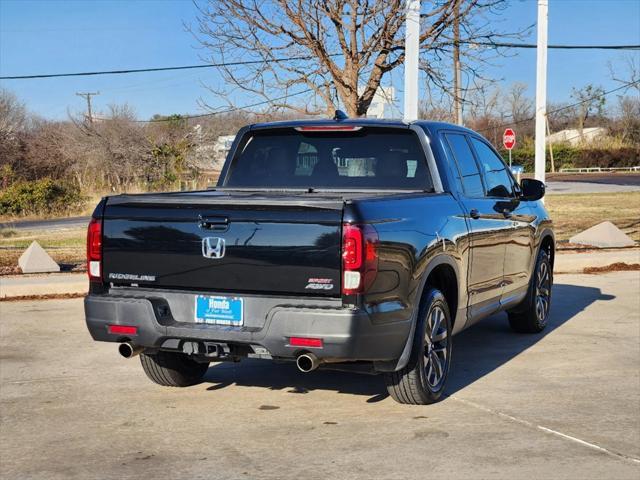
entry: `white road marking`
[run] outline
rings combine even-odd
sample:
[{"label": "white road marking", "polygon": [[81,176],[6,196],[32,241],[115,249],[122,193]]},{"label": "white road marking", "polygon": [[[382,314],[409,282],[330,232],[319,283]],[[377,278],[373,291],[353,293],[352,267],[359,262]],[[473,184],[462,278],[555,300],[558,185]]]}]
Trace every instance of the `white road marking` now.
[{"label": "white road marking", "polygon": [[640,459],[632,456],[613,451],[595,444],[580,439],[546,427],[539,425],[533,423],[496,410],[494,410],[471,401],[462,399],[455,396],[449,396],[449,398],[491,414],[499,416],[519,424],[550,434],[558,436],[565,439],[623,460],[629,461],[633,463],[640,464]]},{"label": "white road marking", "polygon": [[80,378],[76,376],[62,376],[60,377],[55,377],[39,378],[26,380],[8,381],[3,383],[10,385],[11,384],[17,385],[24,384],[36,383],[47,382],[53,382],[63,380],[61,381],[67,380]]}]

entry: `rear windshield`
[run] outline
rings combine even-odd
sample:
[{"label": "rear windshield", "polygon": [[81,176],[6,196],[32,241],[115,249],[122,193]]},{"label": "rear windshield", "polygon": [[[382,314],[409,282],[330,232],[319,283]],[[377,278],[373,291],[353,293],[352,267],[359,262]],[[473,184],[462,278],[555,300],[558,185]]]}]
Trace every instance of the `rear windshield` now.
[{"label": "rear windshield", "polygon": [[299,132],[293,128],[266,130],[250,132],[239,148],[232,163],[224,185],[234,187],[287,188],[372,189],[397,189],[432,190],[432,184],[422,148],[416,134],[407,129],[375,128],[365,127],[358,131],[336,132]]}]

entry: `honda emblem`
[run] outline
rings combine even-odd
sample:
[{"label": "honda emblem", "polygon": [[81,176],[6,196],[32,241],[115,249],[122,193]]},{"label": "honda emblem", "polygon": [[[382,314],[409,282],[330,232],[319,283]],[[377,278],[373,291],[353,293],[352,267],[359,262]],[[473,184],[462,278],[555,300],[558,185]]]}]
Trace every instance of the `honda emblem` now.
[{"label": "honda emblem", "polygon": [[215,237],[206,237],[202,239],[202,255],[206,258],[221,259],[225,254],[225,241],[223,238]]}]

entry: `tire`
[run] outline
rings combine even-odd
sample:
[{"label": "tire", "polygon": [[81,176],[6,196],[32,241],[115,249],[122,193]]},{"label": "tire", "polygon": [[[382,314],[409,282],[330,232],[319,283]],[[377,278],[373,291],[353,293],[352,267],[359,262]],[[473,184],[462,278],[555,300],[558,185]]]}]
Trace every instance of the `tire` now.
[{"label": "tire", "polygon": [[386,385],[390,396],[399,403],[419,405],[436,403],[441,397],[445,386],[451,359],[451,319],[449,309],[444,296],[440,291],[434,288],[430,288],[424,295],[420,307],[410,360],[408,364],[401,370],[384,374]]},{"label": "tire", "polygon": [[512,329],[519,333],[539,333],[544,330],[548,322],[549,313],[551,304],[551,295],[553,280],[553,274],[549,256],[546,250],[540,250],[535,267],[525,299],[515,308],[508,312],[509,323]]},{"label": "tire", "polygon": [[140,359],[142,367],[148,378],[157,384],[170,387],[185,387],[194,385],[200,383],[208,368],[208,363],[200,363],[187,357],[185,354],[162,351],[152,354],[140,354]]}]

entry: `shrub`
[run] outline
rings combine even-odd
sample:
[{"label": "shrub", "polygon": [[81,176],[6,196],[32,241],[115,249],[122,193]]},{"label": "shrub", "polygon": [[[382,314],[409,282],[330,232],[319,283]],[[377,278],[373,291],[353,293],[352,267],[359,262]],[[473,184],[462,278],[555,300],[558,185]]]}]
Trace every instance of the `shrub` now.
[{"label": "shrub", "polygon": [[0,229],[0,238],[10,238],[16,236],[18,234],[16,230],[12,229]]},{"label": "shrub", "polygon": [[0,215],[15,215],[20,216],[29,215],[62,214],[81,209],[86,204],[86,198],[81,195],[80,190],[75,184],[59,182],[46,178],[41,180],[16,182],[0,193]]},{"label": "shrub", "polygon": [[[562,168],[613,167],[630,167],[640,165],[640,147],[602,148],[584,148],[576,147],[565,144],[554,144],[553,153],[555,170],[558,171]],[[535,150],[533,144],[528,144],[512,150],[512,164],[521,165],[525,168],[525,172],[534,172]],[[550,161],[549,148],[547,147],[546,159],[547,171],[550,171]],[[500,150],[503,158],[508,161],[508,151]]]}]

